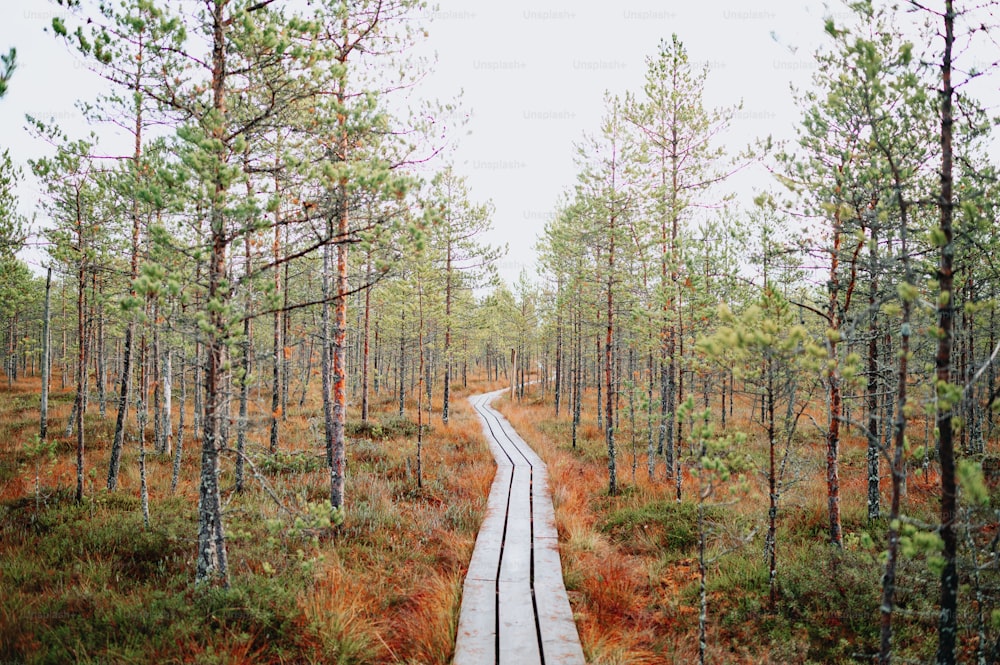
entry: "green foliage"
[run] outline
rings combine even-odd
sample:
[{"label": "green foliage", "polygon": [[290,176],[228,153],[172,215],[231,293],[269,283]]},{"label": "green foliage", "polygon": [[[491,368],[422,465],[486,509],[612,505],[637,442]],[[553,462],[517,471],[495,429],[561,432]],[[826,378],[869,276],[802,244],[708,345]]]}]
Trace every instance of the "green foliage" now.
[{"label": "green foliage", "polygon": [[54,460],[57,451],[59,447],[59,442],[54,439],[50,440],[42,439],[36,433],[33,438],[24,442],[23,447],[25,456],[29,459],[50,462]]},{"label": "green foliage", "polygon": [[0,55],[0,100],[6,95],[8,88],[8,84],[17,66],[16,53],[16,48],[11,48],[6,55]]},{"label": "green foliage", "polygon": [[[824,543],[811,543],[796,549],[791,555],[784,557],[785,563],[778,578],[780,600],[778,607],[780,614],[790,623],[807,631],[811,648],[810,659],[816,662],[837,662],[862,648],[862,644],[873,644],[878,634],[878,622],[872,619],[878,615],[880,569],[872,564],[870,556],[862,551],[836,548]],[[851,636],[846,642],[840,638]]]},{"label": "green foliage", "polygon": [[959,484],[967,499],[973,503],[982,506],[989,506],[990,499],[989,492],[984,477],[981,463],[973,459],[963,458],[958,461],[957,470],[957,477]]},{"label": "green foliage", "polygon": [[21,249],[27,234],[26,223],[23,217],[18,211],[18,201],[16,191],[23,179],[23,174],[20,168],[14,164],[10,156],[9,150],[4,150],[0,155],[0,261],[10,261],[16,252]]},{"label": "green foliage", "polygon": [[321,502],[307,502],[302,513],[294,520],[294,529],[302,531],[325,530],[342,525],[344,521],[345,515],[343,507],[334,508],[326,501]]},{"label": "green foliage", "polygon": [[[660,548],[668,553],[681,554],[690,553],[698,543],[697,516],[697,505],[693,503],[663,500],[632,507],[622,508],[612,512],[599,526],[600,531],[609,534],[614,541],[623,543],[635,540],[650,539]],[[707,518],[714,519],[721,517],[722,509],[711,507],[706,510]]]},{"label": "green foliage", "polygon": [[377,421],[371,420],[367,422],[357,421],[349,421],[346,425],[346,431],[349,436],[374,441],[382,441],[399,438],[406,438],[416,436],[417,430],[417,424],[406,417],[393,417]]},{"label": "green foliage", "polygon": [[324,466],[325,458],[321,455],[299,452],[285,452],[279,451],[273,454],[265,454],[255,461],[258,469],[263,473],[269,475],[297,475],[316,471]]}]

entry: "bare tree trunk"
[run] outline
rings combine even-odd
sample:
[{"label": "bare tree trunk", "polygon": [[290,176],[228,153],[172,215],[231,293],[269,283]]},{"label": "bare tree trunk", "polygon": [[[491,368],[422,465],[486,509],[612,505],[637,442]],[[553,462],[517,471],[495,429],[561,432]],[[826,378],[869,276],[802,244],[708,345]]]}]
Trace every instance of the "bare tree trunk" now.
[{"label": "bare tree trunk", "polygon": [[[676,299],[678,354],[681,360],[678,364],[678,374],[676,404],[684,404],[684,370],[683,366],[684,350],[684,333],[682,315],[682,303],[679,288],[675,295]],[[682,498],[682,485],[683,477],[681,464],[683,449],[683,424],[680,420],[675,418],[677,422],[676,430],[677,434],[674,446],[674,457],[675,465],[674,476],[676,501],[680,502]]]},{"label": "bare tree trunk", "polygon": [[604,366],[606,390],[605,418],[606,434],[606,443],[608,455],[609,495],[614,496],[618,494],[616,455],[614,433],[615,429],[614,412],[615,398],[613,382],[614,305],[613,290],[615,239],[615,218],[613,214],[610,219],[609,240],[609,252],[608,261],[606,326],[604,350]]},{"label": "bare tree trunk", "polygon": [[[245,295],[243,329],[241,366],[239,406],[239,412],[237,424],[237,454],[234,474],[235,488],[236,492],[242,492],[244,488],[245,476],[244,472],[248,422],[248,409],[250,381],[252,348],[252,335],[251,316],[253,304],[253,294],[251,286],[248,280]],[[249,276],[252,271],[251,232],[247,231],[243,238],[245,263],[244,268],[245,274]],[[246,187],[248,200],[253,194],[251,182],[247,178]],[[248,154],[244,154],[244,168],[248,170]]]},{"label": "bare tree trunk", "polygon": [[69,370],[68,345],[68,323],[66,311],[66,305],[67,301],[66,292],[66,282],[69,280],[63,279],[61,282],[60,296],[61,308],[61,318],[60,316],[62,331],[61,360],[60,385],[62,390],[65,390],[68,384]]},{"label": "bare tree trunk", "polygon": [[194,391],[193,400],[193,431],[197,433],[203,431],[203,425],[204,401],[203,397],[204,379],[203,363],[204,347],[200,339],[200,333],[196,333],[194,364],[194,374],[193,387]]},{"label": "bare tree trunk", "polygon": [[511,371],[509,375],[510,383],[510,398],[513,402],[515,398],[517,383],[515,367],[518,359],[517,356],[517,348],[511,348]]},{"label": "bare tree trunk", "polygon": [[39,440],[46,441],[48,425],[48,406],[51,359],[51,334],[50,330],[51,314],[51,281],[52,269],[48,266],[46,274],[46,279],[43,322],[42,345],[42,358],[41,363],[42,381],[40,401],[40,417]]},{"label": "bare tree trunk", "polygon": [[[340,241],[337,245],[337,266],[335,310],[335,324],[332,353],[333,407],[332,431],[329,436],[331,448],[330,485],[330,500],[332,508],[341,508],[344,504],[345,473],[346,377],[345,359],[346,347],[348,278],[348,260],[349,208],[347,180],[345,175],[338,183],[339,204],[337,233]],[[349,141],[345,117],[342,113],[338,119],[340,161],[346,162],[348,157]],[[345,77],[339,79],[338,100],[343,105],[345,98]]]},{"label": "bare tree trunk", "polygon": [[[653,399],[655,388],[655,371],[654,356],[652,350],[647,353],[647,388],[646,393],[647,447],[647,470],[648,478],[652,481],[655,477],[655,466],[656,462],[654,436]],[[650,350],[652,347],[652,340],[650,334]]]},{"label": "bare tree trunk", "polygon": [[168,344],[164,352],[164,358],[162,375],[163,387],[163,413],[162,417],[163,439],[163,452],[168,455],[172,452],[172,441],[173,437],[172,420],[172,355]]},{"label": "bare tree trunk", "polygon": [[[942,168],[940,173],[941,195],[939,203],[940,211],[940,230],[944,238],[937,275],[940,295],[938,301],[938,344],[936,358],[936,380],[939,387],[951,385],[951,354],[955,296],[953,289],[954,246],[953,241],[953,109],[952,58],[955,13],[952,0],[945,0],[944,16],[945,42],[942,65],[942,86],[940,94]],[[942,492],[940,505],[941,527],[940,533],[944,546],[942,554],[945,562],[941,575],[941,587],[937,658],[938,665],[951,665],[955,663],[955,652],[957,637],[957,601],[959,580],[956,565],[957,543],[957,493],[952,420],[956,406],[939,396],[937,420]]]},{"label": "bare tree trunk", "polygon": [[418,282],[417,288],[418,292],[418,343],[419,365],[418,374],[420,378],[417,389],[417,440],[416,463],[417,486],[422,488],[422,446],[423,440],[422,433],[423,425],[422,402],[422,385],[424,374],[425,355],[424,350],[424,320],[422,287]]},{"label": "bare tree trunk", "polygon": [[139,430],[138,434],[139,452],[140,492],[140,502],[144,525],[146,529],[150,529],[150,524],[147,475],[146,470],[146,453],[145,440],[147,420],[147,410],[145,406],[143,397],[139,399],[141,406],[137,412]]},{"label": "bare tree trunk", "polygon": [[11,317],[8,328],[8,352],[6,366],[6,370],[8,378],[8,386],[12,386],[18,375],[17,358],[17,341],[18,335],[17,331],[18,315],[16,311]]},{"label": "bare tree trunk", "polygon": [[827,379],[829,394],[826,462],[827,470],[829,532],[830,542],[838,547],[842,546],[842,535],[840,511],[839,480],[839,431],[842,414],[841,389],[837,370],[838,356],[838,335],[840,335],[839,304],[838,298],[839,280],[838,272],[841,241],[841,226],[838,209],[833,234],[833,247],[831,251],[828,312],[831,332],[829,336],[829,351],[833,368],[829,370]]},{"label": "bare tree trunk", "polygon": [[[897,565],[899,548],[899,531],[900,503],[906,475],[906,465],[904,457],[908,363],[910,348],[910,332],[911,300],[905,296],[902,303],[902,318],[900,328],[900,346],[895,417],[893,423],[893,449],[890,468],[891,485],[887,556],[885,572],[882,581],[882,594],[880,606],[880,649],[878,659],[879,665],[890,665],[892,654],[892,619],[895,598]],[[894,172],[897,198],[900,208],[900,225],[901,253],[904,263],[904,279],[907,284],[912,284],[908,251],[908,224],[907,205],[902,196],[902,189],[899,174]]]},{"label": "bare tree trunk", "polygon": [[[239,413],[237,427],[237,455],[234,472],[235,488],[236,492],[242,492],[244,488],[245,476],[244,469],[245,465],[244,458],[246,447],[248,423],[249,382],[251,347],[251,325],[248,309],[244,318],[241,362],[242,376],[240,380]],[[247,302],[248,308],[251,298],[248,293]]]},{"label": "bare tree trunk", "polygon": [[452,329],[451,325],[452,307],[452,277],[453,251],[451,238],[449,234],[447,246],[446,261],[445,312],[444,368],[443,397],[442,422],[447,424],[449,417],[449,405],[452,361],[451,352],[451,345]]},{"label": "bare tree trunk", "polygon": [[[554,402],[555,416],[558,420],[561,405],[563,372],[563,337],[562,308],[557,306],[556,329],[555,375],[554,380]],[[561,295],[562,287],[560,282],[557,288],[557,297]]]},{"label": "bare tree trunk", "polygon": [[187,394],[186,390],[187,382],[184,367],[183,357],[182,355],[180,371],[180,388],[179,423],[177,431],[176,446],[174,452],[170,490],[171,495],[175,493],[178,483],[182,459],[185,431],[185,417]]},{"label": "bare tree trunk", "polygon": [[[281,314],[281,330],[282,352],[285,346],[289,346],[290,317],[287,311],[289,304],[289,264],[288,262],[284,263],[282,296],[284,313]],[[281,392],[281,418],[284,422],[287,418],[291,369],[291,356],[283,354]],[[303,385],[303,397],[308,384],[308,379],[311,373],[313,336],[309,336],[307,363],[308,370]],[[306,348],[305,339],[301,340],[302,348]]]},{"label": "bare tree trunk", "polygon": [[77,434],[76,468],[77,474],[76,501],[82,503],[84,492],[84,458],[85,448],[84,425],[84,416],[86,408],[85,397],[87,389],[87,350],[86,305],[85,296],[87,263],[83,233],[83,220],[78,216],[76,221],[78,238],[79,261],[78,270],[77,319],[78,345],[77,384],[75,423]]},{"label": "bare tree trunk", "polygon": [[877,230],[873,225],[870,251],[871,267],[871,277],[869,287],[869,333],[866,396],[866,404],[868,412],[867,438],[868,492],[867,503],[869,520],[877,520],[880,514],[880,471],[881,445],[878,413],[879,409],[878,346],[878,313],[876,305],[878,294],[877,244],[878,240]]},{"label": "bare tree trunk", "polygon": [[[104,332],[105,324],[104,307],[100,303],[99,293],[95,293],[95,308],[97,317],[96,328],[96,341],[95,368],[98,396],[99,413],[102,420],[106,417],[106,370],[105,347],[105,336]],[[98,287],[97,284],[96,271],[93,278],[95,291]]]},{"label": "bare tree trunk", "polygon": [[[706,530],[704,502],[708,491],[699,487],[698,492],[697,517],[698,537],[698,563],[699,585],[699,607],[698,630],[699,634],[698,649],[698,659],[699,665],[706,665],[707,638],[708,602],[707,589]],[[699,460],[705,456],[705,447],[703,443]],[[699,485],[703,482],[699,479]]]},{"label": "bare tree trunk", "polygon": [[631,476],[632,484],[635,485],[636,481],[636,474],[638,462],[636,431],[635,404],[635,395],[637,388],[634,351],[633,347],[629,345],[628,354],[628,372],[631,379],[629,384],[628,399],[629,424],[632,453]]},{"label": "bare tree trunk", "polygon": [[363,331],[362,374],[361,397],[361,421],[367,423],[369,419],[369,383],[370,351],[371,305],[371,296],[373,275],[371,253],[369,249],[366,273],[366,284],[364,296]]},{"label": "bare tree trunk", "polygon": [[[323,257],[322,292],[323,296],[321,331],[322,344],[321,363],[324,421],[326,459],[328,468],[332,469],[333,463],[333,448],[332,435],[334,427],[334,418],[332,396],[332,340],[331,317],[330,313],[333,287],[332,269],[333,257],[332,259],[333,246],[328,243],[324,246]],[[332,229],[328,229],[332,235]]]},{"label": "bare tree trunk", "polygon": [[775,612],[777,604],[777,579],[776,532],[778,505],[778,501],[776,449],[775,404],[774,369],[773,360],[769,357],[766,362],[766,392],[764,396],[766,402],[767,418],[766,422],[769,453],[768,485],[769,497],[768,520],[768,529],[765,544],[768,559],[769,575],[769,611]]},{"label": "bare tree trunk", "polygon": [[160,328],[159,303],[154,301],[152,322],[153,332],[151,360],[151,367],[153,375],[153,432],[154,449],[157,454],[164,453],[163,442],[162,403],[163,382],[162,377],[162,367],[160,357]]},{"label": "bare tree trunk", "polygon": [[[284,353],[282,331],[282,308],[275,308],[272,320],[272,365],[271,402],[269,451],[272,455],[277,452],[279,444],[279,437],[280,419],[283,414],[281,365]],[[280,206],[275,209],[275,219],[272,249],[272,259],[275,265],[273,269],[273,285],[275,298],[282,294],[281,269],[278,264],[281,252],[281,214]],[[276,197],[281,197],[281,185],[277,169],[280,164],[280,141],[281,137],[279,132],[275,160],[276,169],[274,179]],[[287,383],[287,371],[285,377]]]},{"label": "bare tree trunk", "polygon": [[575,391],[573,410],[572,435],[572,446],[575,451],[577,447],[578,430],[581,421],[582,403],[583,377],[583,342],[581,314],[578,310],[576,313],[576,326],[575,375],[574,379]]}]

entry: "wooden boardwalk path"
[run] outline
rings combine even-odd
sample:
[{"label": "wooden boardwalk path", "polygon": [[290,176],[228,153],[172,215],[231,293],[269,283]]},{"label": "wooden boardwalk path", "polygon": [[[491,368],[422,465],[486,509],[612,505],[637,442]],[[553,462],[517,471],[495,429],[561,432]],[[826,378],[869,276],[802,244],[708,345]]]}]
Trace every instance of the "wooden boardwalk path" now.
[{"label": "wooden boardwalk path", "polygon": [[478,414],[498,467],[489,496],[487,514],[478,536],[464,587],[454,661],[454,665],[513,664],[581,664],[585,661],[562,577],[553,509],[548,487],[546,466],[506,420],[490,404],[504,390],[469,398]]}]

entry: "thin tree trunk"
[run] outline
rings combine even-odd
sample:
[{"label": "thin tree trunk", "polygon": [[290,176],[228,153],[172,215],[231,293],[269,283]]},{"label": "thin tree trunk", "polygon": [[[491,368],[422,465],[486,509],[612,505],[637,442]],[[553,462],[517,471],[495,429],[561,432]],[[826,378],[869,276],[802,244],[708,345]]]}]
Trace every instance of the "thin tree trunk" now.
[{"label": "thin tree trunk", "polygon": [[41,363],[42,381],[40,401],[40,417],[39,440],[46,441],[48,425],[48,409],[51,359],[51,334],[50,330],[51,314],[51,284],[52,268],[48,267],[46,273],[46,279],[43,320],[42,347],[42,358]]},{"label": "thin tree trunk", "polygon": [[[244,457],[246,449],[248,422],[249,383],[251,346],[251,325],[248,309],[243,324],[243,339],[241,343],[241,362],[242,376],[240,380],[239,412],[237,426],[237,455],[234,472],[235,488],[237,492],[243,492],[245,481],[245,464]],[[251,298],[248,292],[247,299],[248,308]]]},{"label": "thin tree trunk", "polygon": [[452,331],[451,327],[452,305],[452,269],[453,252],[451,238],[449,233],[446,256],[445,315],[444,364],[442,423],[447,424],[449,420],[450,389],[452,364],[451,351]]},{"label": "thin tree trunk", "polygon": [[[228,401],[224,392],[227,382],[227,334],[228,320],[222,307],[211,308],[208,321],[211,332],[208,342],[205,372],[205,403],[198,510],[199,519],[196,585],[218,583],[229,588],[228,564],[219,481],[219,452],[227,446],[223,434],[223,421],[228,419]],[[226,300],[227,231],[222,208],[225,190],[224,183],[217,177],[214,184],[210,221],[211,252],[208,268],[208,303]],[[224,0],[215,0],[212,9],[213,42],[212,68],[213,107],[220,119],[213,129],[213,138],[222,142],[225,125],[225,52],[226,46]]]},{"label": "thin tree trunk", "polygon": [[[283,272],[283,283],[282,296],[284,313],[281,314],[281,321],[282,329],[281,336],[283,348],[289,345],[290,317],[287,311],[289,304],[289,263],[285,262]],[[281,416],[283,422],[287,419],[291,366],[291,356],[283,353],[282,372],[283,379],[281,393]],[[303,385],[303,396],[305,395],[306,385],[311,374],[311,369],[313,346],[313,337],[309,335],[307,366],[310,368]],[[299,342],[305,348],[305,338]],[[311,287],[311,278],[309,282]]]},{"label": "thin tree trunk", "polygon": [[[246,288],[244,308],[243,335],[241,342],[241,372],[240,381],[239,412],[237,424],[237,454],[234,474],[236,492],[243,492],[245,481],[245,458],[248,424],[248,410],[252,348],[252,333],[251,318],[253,303],[253,292],[249,282]],[[248,229],[243,238],[244,250],[245,274],[249,276],[252,271],[251,233]],[[253,192],[251,182],[247,178],[246,189],[248,200],[252,198]],[[244,156],[244,169],[249,170],[248,160],[249,156],[247,152]]]},{"label": "thin tree trunk", "polygon": [[[333,393],[333,429],[331,438],[332,454],[330,473],[330,501],[333,508],[342,508],[344,504],[345,474],[346,376],[345,359],[347,322],[348,265],[349,206],[347,181],[346,175],[339,180],[338,236],[340,241],[337,245],[337,273],[335,311],[335,327],[332,353]],[[340,159],[346,163],[348,155],[349,141],[345,116],[340,114],[338,121]],[[345,98],[345,77],[339,80],[338,101],[343,105]]]},{"label": "thin tree trunk", "polygon": [[77,473],[76,502],[82,502],[84,493],[84,464],[85,442],[84,431],[85,395],[87,388],[87,360],[85,290],[86,283],[85,279],[87,266],[83,235],[83,220],[78,217],[76,221],[80,254],[78,272],[77,317],[78,347],[77,386],[75,423],[77,434],[76,469]]},{"label": "thin tree trunk", "polygon": [[157,454],[163,454],[162,399],[162,368],[160,360],[160,338],[159,303],[154,301],[152,322],[153,330],[153,336],[151,358],[151,363],[153,375],[153,411],[154,449]]},{"label": "thin tree trunk", "polygon": [[[144,525],[147,531],[150,527],[149,501],[146,466],[146,459],[145,436],[147,421],[147,411],[144,405],[138,410],[139,437],[138,435],[139,451],[140,493],[141,514],[142,513]],[[140,402],[145,401],[140,398]]]},{"label": "thin tree trunk", "polygon": [[406,393],[405,378],[405,309],[400,309],[399,356],[399,361],[397,367],[397,372],[399,381],[398,396],[398,405],[399,417],[403,418],[405,414],[405,397]]},{"label": "thin tree trunk", "polygon": [[878,413],[879,409],[878,348],[878,315],[876,304],[878,293],[877,247],[878,239],[877,230],[874,226],[871,230],[871,274],[869,288],[869,332],[866,402],[868,413],[867,437],[868,445],[867,451],[868,483],[867,503],[869,520],[877,520],[880,514],[880,471],[881,445]]},{"label": "thin tree trunk", "polygon": [[582,315],[578,309],[576,325],[577,329],[576,338],[576,374],[575,381],[576,387],[574,403],[573,426],[573,448],[576,449],[577,445],[578,432],[581,421],[582,411],[582,393],[584,389],[584,363],[583,348]]},{"label": "thin tree trunk", "polygon": [[833,368],[829,370],[827,381],[829,391],[827,445],[826,457],[828,501],[829,532],[830,542],[838,547],[842,545],[839,486],[839,431],[842,414],[842,402],[839,376],[837,371],[840,328],[838,291],[839,285],[839,255],[841,244],[841,227],[839,209],[836,214],[833,235],[833,247],[831,251],[828,312],[831,332],[829,346],[829,351]]},{"label": "thin tree trunk", "polygon": [[[373,278],[371,253],[369,249],[366,271],[366,285],[364,295],[362,368],[361,403],[361,421],[367,423],[369,419],[370,347],[371,312],[371,295]],[[447,413],[447,406],[444,411]]]},{"label": "thin tree trunk", "polygon": [[183,357],[182,356],[180,371],[180,391],[179,418],[172,470],[170,493],[175,494],[178,483],[182,459],[185,431],[185,410],[187,397],[186,388],[187,384],[184,366]]},{"label": "thin tree trunk", "polygon": [[[698,491],[697,517],[698,541],[699,606],[698,630],[699,634],[698,651],[698,659],[699,665],[705,665],[707,646],[707,629],[708,609],[707,586],[706,535],[706,528],[704,511],[705,491],[699,486]],[[702,453],[699,459],[703,459],[706,447],[702,444]],[[699,485],[703,482],[699,479]]]},{"label": "thin tree trunk", "polygon": [[[322,344],[321,365],[325,442],[326,462],[329,469],[333,468],[333,449],[332,436],[334,425],[334,418],[332,396],[332,336],[330,316],[332,293],[332,250],[332,246],[328,241],[323,250],[323,264],[322,287],[323,298],[321,332]],[[328,234],[332,234],[332,229],[328,229]]]},{"label": "thin tree trunk", "polygon": [[[102,420],[106,417],[106,370],[105,347],[105,324],[104,307],[100,303],[99,292],[95,297],[95,308],[97,316],[96,331],[96,352],[95,365],[98,396],[99,413]],[[93,278],[95,290],[97,287],[96,271]]]},{"label": "thin tree trunk", "polygon": [[616,496],[618,491],[617,480],[616,455],[614,433],[614,407],[615,399],[613,381],[613,362],[614,324],[613,317],[614,311],[613,288],[615,241],[615,219],[613,214],[610,220],[610,235],[608,264],[606,326],[604,352],[604,366],[606,390],[605,418],[606,434],[606,442],[608,454],[608,464],[609,496]]},{"label": "thin tree trunk", "polygon": [[418,294],[418,344],[419,364],[418,373],[419,377],[417,389],[417,441],[416,464],[417,486],[423,488],[422,475],[422,445],[423,441],[422,432],[423,425],[422,402],[422,386],[425,360],[424,347],[424,320],[422,287],[418,282],[417,286]]},{"label": "thin tree trunk", "polygon": [[635,406],[635,396],[637,388],[634,351],[634,348],[630,346],[628,353],[628,371],[631,379],[629,383],[628,406],[630,434],[632,453],[631,478],[633,486],[636,482],[636,474],[638,462],[636,429]]},{"label": "thin tree trunk", "polygon": [[172,441],[173,437],[172,420],[172,355],[168,344],[164,354],[164,359],[162,375],[163,385],[163,410],[162,423],[164,444],[163,447],[163,452],[168,455],[172,452]]},{"label": "thin tree trunk", "polygon": [[[560,409],[562,392],[563,370],[562,360],[563,352],[562,309],[557,304],[556,331],[556,345],[555,366],[554,389],[554,402],[555,416],[558,420]],[[561,283],[557,288],[557,299],[561,294]]]},{"label": "thin tree trunk", "polygon": [[[879,665],[890,665],[892,654],[892,619],[894,608],[899,541],[899,522],[901,497],[905,485],[906,465],[904,457],[908,367],[910,348],[910,321],[912,302],[907,296],[902,301],[902,318],[900,328],[900,345],[895,416],[893,423],[893,448],[890,469],[891,485],[887,556],[885,572],[882,581],[882,594],[880,606],[880,649],[878,659]],[[901,249],[904,265],[904,279],[907,285],[912,285],[908,252],[908,224],[907,205],[902,196],[902,188],[898,172],[894,172],[897,198],[900,208],[900,227]]]},{"label": "thin tree trunk", "polygon": [[[281,397],[282,393],[281,366],[284,354],[282,332],[282,308],[276,308],[272,320],[272,364],[271,401],[269,451],[272,455],[277,452],[279,444],[280,419],[283,414]],[[281,269],[278,265],[281,252],[281,219],[280,206],[275,211],[275,221],[272,248],[272,258],[275,264],[273,271],[273,283],[275,299],[282,294]],[[274,180],[276,196],[280,196],[280,181],[276,170]],[[275,160],[276,169],[279,164],[280,159],[280,133],[279,144]],[[285,377],[287,383],[287,371]]]},{"label": "thin tree trunk", "polygon": [[655,373],[654,356],[651,349],[647,356],[647,396],[646,409],[647,431],[647,470],[648,478],[652,481],[655,477],[655,466],[656,462],[654,436],[653,429],[654,418],[653,399],[655,387]]},{"label": "thin tree trunk", "polygon": [[[939,203],[940,211],[940,229],[945,243],[941,248],[937,279],[941,296],[938,300],[938,344],[936,356],[936,380],[939,387],[951,385],[951,352],[954,314],[953,271],[954,255],[953,232],[953,150],[952,145],[953,123],[952,49],[954,42],[954,24],[955,14],[952,0],[945,0],[944,14],[945,42],[942,66],[942,86],[940,93],[942,167],[940,173],[941,195]],[[937,419],[942,494],[940,506],[941,528],[940,534],[944,545],[942,554],[945,562],[941,575],[940,615],[939,619],[937,665],[954,665],[957,634],[957,605],[959,580],[956,565],[957,541],[957,494],[952,420],[955,406],[939,396]]]}]

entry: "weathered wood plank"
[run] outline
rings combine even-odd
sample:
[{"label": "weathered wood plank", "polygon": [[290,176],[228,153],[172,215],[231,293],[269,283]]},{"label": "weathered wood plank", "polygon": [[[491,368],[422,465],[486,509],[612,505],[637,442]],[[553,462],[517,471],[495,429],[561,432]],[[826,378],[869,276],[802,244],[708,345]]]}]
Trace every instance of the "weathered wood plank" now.
[{"label": "weathered wood plank", "polygon": [[586,662],[584,656],[563,580],[557,544],[555,540],[545,539],[540,541],[536,539],[535,552],[535,594],[542,644],[546,665],[555,664],[568,665]]},{"label": "weathered wood plank", "polygon": [[463,595],[458,627],[454,663],[459,664],[490,663],[495,662],[496,652],[496,581],[485,581],[466,578],[463,589]]},{"label": "weathered wood plank", "polygon": [[486,516],[477,537],[467,577],[482,580],[496,580],[500,559],[500,554],[503,543],[503,530],[507,512],[508,492],[514,467],[498,467],[491,489],[487,505]]},{"label": "weathered wood plank", "polygon": [[557,539],[557,533],[554,510],[547,481],[547,475],[536,468],[534,472],[533,493],[533,507],[534,529],[536,542],[541,539]]},{"label": "weathered wood plank", "polygon": [[531,554],[532,550],[531,530],[530,495],[529,483],[530,479],[530,469],[526,466],[515,467],[513,485],[511,490],[507,524],[507,528],[499,579],[509,581],[530,581]]},{"label": "weathered wood plank", "polygon": [[523,665],[541,662],[537,632],[529,582],[526,578],[522,581],[500,581],[499,624],[500,634],[499,665]]}]

